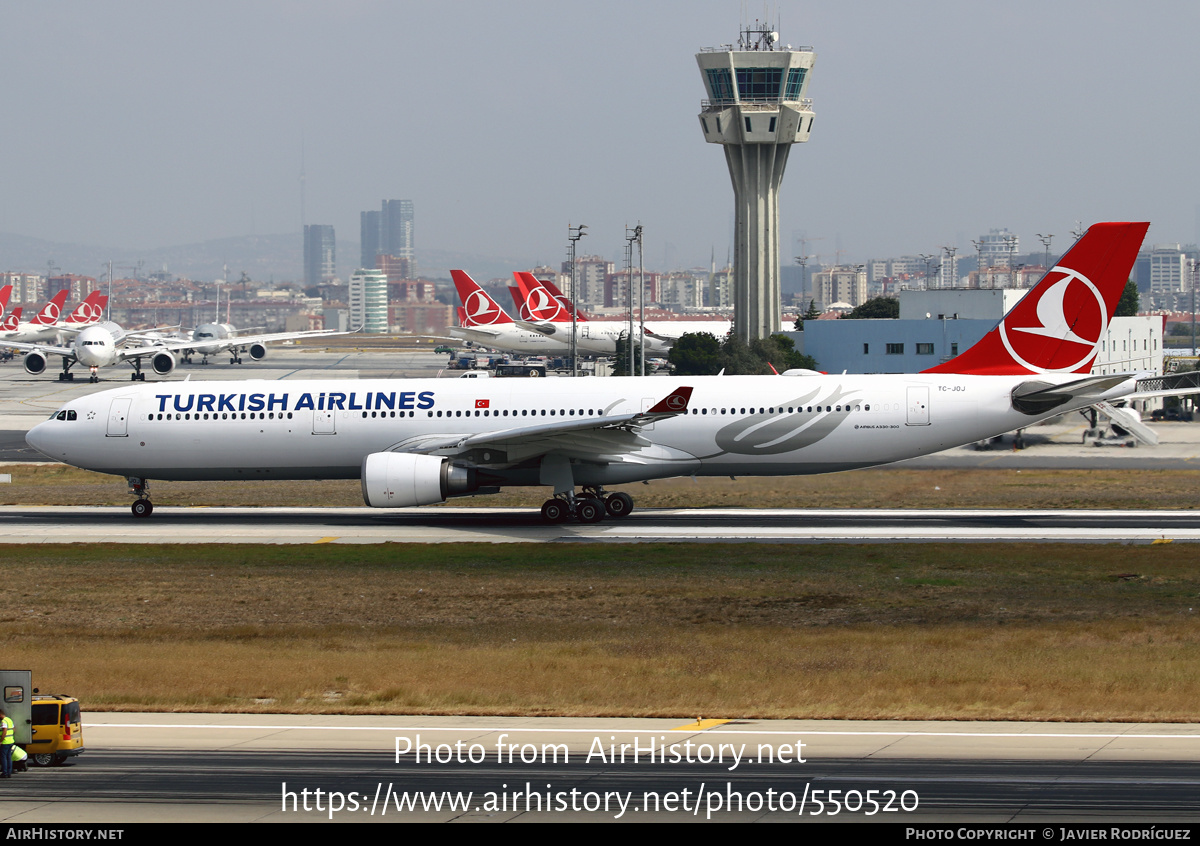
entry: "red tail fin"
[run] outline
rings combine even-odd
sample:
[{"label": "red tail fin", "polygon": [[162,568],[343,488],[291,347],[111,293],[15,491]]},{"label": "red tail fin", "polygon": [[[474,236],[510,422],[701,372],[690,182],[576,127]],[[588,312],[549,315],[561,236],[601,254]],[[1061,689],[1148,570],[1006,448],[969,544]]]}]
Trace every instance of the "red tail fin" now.
[{"label": "red tail fin", "polygon": [[462,301],[465,314],[461,325],[464,327],[513,323],[512,318],[467,274],[461,270],[451,270],[452,277],[459,296]]},{"label": "red tail fin", "polygon": [[514,273],[525,300],[525,310],[530,316],[530,320],[556,322],[570,321],[570,315],[559,300],[531,273],[525,272]]},{"label": "red tail fin", "polygon": [[14,308],[10,314],[4,319],[3,323],[0,323],[0,330],[7,331],[15,331],[19,328],[20,318],[23,308],[19,306]]},{"label": "red tail fin", "polygon": [[0,290],[0,313],[1,315],[7,306],[12,292],[13,286],[10,284],[5,284]]},{"label": "red tail fin", "polygon": [[69,289],[64,288],[57,292],[54,296],[30,322],[37,325],[51,325],[57,323],[61,313],[62,307],[69,293]]},{"label": "red tail fin", "polygon": [[1149,223],[1096,223],[982,340],[954,359],[924,371],[928,373],[1018,375],[1040,373],[1088,373],[1123,292]]},{"label": "red tail fin", "polygon": [[98,290],[94,290],[86,297],[64,321],[68,324],[74,325],[95,323],[100,320],[107,298]]}]

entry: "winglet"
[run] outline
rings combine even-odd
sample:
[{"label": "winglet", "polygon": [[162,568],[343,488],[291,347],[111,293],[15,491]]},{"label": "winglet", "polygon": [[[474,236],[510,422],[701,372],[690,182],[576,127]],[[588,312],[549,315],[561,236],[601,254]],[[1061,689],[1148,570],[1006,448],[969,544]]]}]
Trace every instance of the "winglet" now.
[{"label": "winglet", "polygon": [[690,386],[683,386],[678,388],[644,413],[649,414],[682,414],[687,412],[691,394],[694,389]]}]

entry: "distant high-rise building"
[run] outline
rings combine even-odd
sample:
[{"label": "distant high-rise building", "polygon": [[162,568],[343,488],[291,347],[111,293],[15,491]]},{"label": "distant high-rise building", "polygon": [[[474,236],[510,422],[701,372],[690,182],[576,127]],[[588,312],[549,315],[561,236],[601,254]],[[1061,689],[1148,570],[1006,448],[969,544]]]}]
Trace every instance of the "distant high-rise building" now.
[{"label": "distant high-rise building", "polygon": [[350,278],[348,289],[350,320],[351,328],[356,330],[361,328],[364,333],[386,334],[388,330],[388,282],[386,274],[379,270],[371,269],[358,269]]},{"label": "distant high-rise building", "polygon": [[377,257],[380,253],[381,211],[362,211],[360,215],[360,229],[361,253],[360,268],[378,268]]},{"label": "distant high-rise building", "polygon": [[411,261],[414,257],[414,217],[413,202],[409,200],[383,200],[380,218],[380,252]]},{"label": "distant high-rise building", "polygon": [[306,286],[315,286],[336,277],[335,260],[335,233],[333,225],[305,225],[304,230],[304,270]]},{"label": "distant high-rise building", "polygon": [[380,256],[390,256],[406,263],[409,275],[415,275],[414,228],[413,202],[409,200],[382,200],[380,211],[364,211],[360,213],[361,239],[361,267],[366,268],[381,268]]}]

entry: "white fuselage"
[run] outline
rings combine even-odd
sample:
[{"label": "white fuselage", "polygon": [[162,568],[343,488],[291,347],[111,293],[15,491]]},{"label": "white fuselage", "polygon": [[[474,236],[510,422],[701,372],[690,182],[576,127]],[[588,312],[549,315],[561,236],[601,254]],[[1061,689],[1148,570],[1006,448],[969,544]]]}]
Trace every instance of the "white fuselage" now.
[{"label": "white fuselage", "polygon": [[520,328],[515,324],[510,323],[478,327],[451,327],[449,331],[451,335],[492,349],[524,355],[562,355],[570,353],[569,336],[566,339]]},{"label": "white fuselage", "polygon": [[[733,377],[438,380],[374,380],[166,382],[107,390],[71,401],[54,417],[29,431],[28,443],[52,459],[103,473],[170,480],[358,478],[366,455],[382,451],[416,449],[421,438],[476,435],[545,424],[596,421],[596,429],[547,433],[571,459],[575,485],[605,485],[684,475],[794,475],[829,472],[889,463],[1002,434],[1040,419],[1013,409],[1012,388],[1035,377],[893,374]],[[557,447],[514,441],[509,448],[501,435],[488,441],[496,445],[468,453],[437,452],[471,464],[493,485],[538,485],[540,460]],[[678,384],[693,387],[687,412],[628,433],[599,429],[605,417],[648,410]],[[1043,418],[1095,402],[1096,397],[1055,408]],[[1109,391],[1104,398],[1117,398],[1132,390],[1132,380]],[[1043,382],[1067,382],[1077,375],[1036,377]]]}]

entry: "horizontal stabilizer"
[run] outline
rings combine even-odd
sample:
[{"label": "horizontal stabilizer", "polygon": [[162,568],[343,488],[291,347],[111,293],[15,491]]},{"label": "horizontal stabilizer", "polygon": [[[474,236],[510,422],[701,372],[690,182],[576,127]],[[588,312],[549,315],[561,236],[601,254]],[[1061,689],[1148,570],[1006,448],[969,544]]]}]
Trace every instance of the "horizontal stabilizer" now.
[{"label": "horizontal stabilizer", "polygon": [[1093,376],[1063,384],[1055,384],[1039,380],[1029,380],[1015,387],[1012,392],[1012,402],[1014,409],[1024,414],[1037,415],[1049,413],[1054,409],[1070,402],[1093,397],[1098,401],[1112,389],[1128,381],[1131,377],[1127,373],[1107,376]]},{"label": "horizontal stabilizer", "polygon": [[522,320],[513,321],[521,328],[547,336],[554,336],[558,331],[552,326],[540,324]]}]

